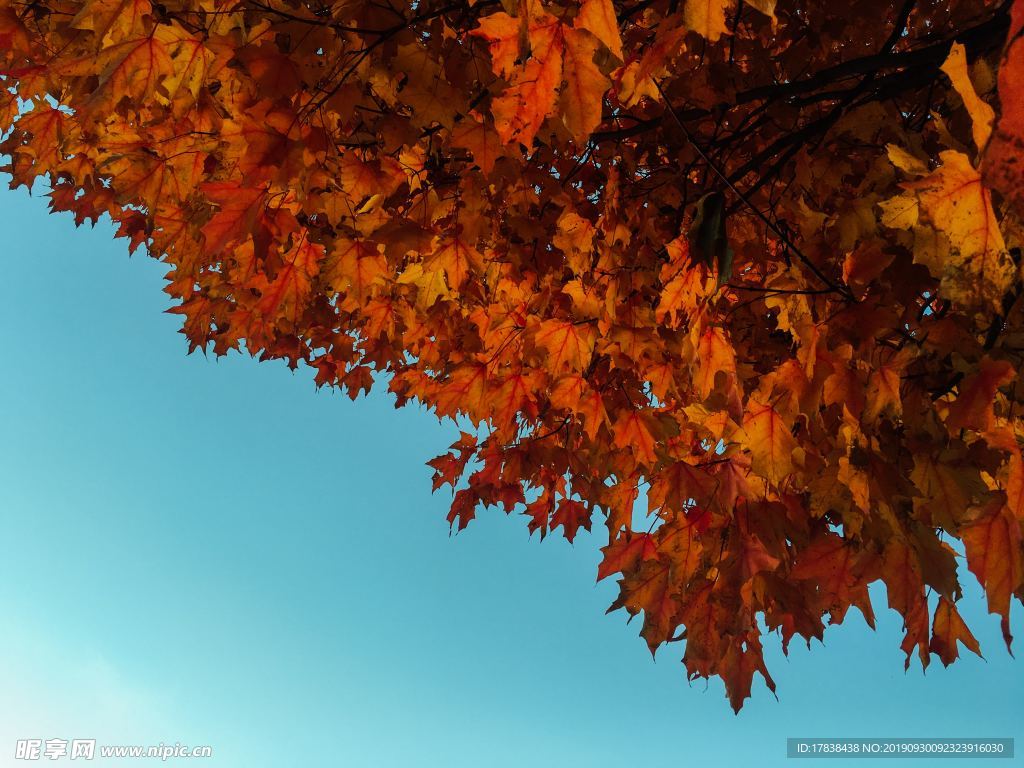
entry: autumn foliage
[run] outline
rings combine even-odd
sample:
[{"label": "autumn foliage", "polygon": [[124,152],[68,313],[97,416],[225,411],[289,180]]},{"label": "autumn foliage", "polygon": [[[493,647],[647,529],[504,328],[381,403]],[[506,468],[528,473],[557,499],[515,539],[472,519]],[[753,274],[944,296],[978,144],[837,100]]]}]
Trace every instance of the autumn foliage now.
[{"label": "autumn foliage", "polygon": [[573,538],[599,513],[610,534],[598,578],[620,575],[619,607],[642,616],[642,635],[652,650],[677,640],[689,677],[722,676],[733,707],[740,708],[757,672],[775,689],[761,655],[765,633],[811,641],[855,607],[873,624],[868,585],[880,580],[904,622],[906,659],[952,661],[978,644],[958,613],[958,558],[978,578],[1010,644],[1010,599],[1024,597],[1021,528],[1024,512],[1021,249],[1024,232],[1024,0],[867,0],[859,3],[789,0],[0,0],[0,148],[15,186],[36,186],[80,223],[109,215],[124,238],[168,264],[167,287],[191,348],[222,354],[232,350],[314,367],[317,382],[357,394],[377,383],[464,425],[460,440],[434,461],[435,487],[452,486],[451,525],[463,529],[484,505],[524,514],[530,530]]}]

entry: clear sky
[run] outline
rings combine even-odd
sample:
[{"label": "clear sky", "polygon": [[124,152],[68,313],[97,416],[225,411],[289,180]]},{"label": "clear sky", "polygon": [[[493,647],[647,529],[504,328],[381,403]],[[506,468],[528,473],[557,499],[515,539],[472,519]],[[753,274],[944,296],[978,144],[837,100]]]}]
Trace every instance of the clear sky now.
[{"label": "clear sky", "polygon": [[[769,639],[768,663],[780,690],[777,702],[761,684],[739,716],[732,715],[719,682],[687,684],[675,647],[653,659],[623,612],[604,615],[617,590],[613,581],[593,584],[604,530],[579,534],[574,547],[559,537],[530,541],[523,520],[485,511],[462,535],[449,536],[446,494],[430,495],[428,460],[452,442],[457,432],[421,409],[396,410],[383,390],[356,401],[312,386],[312,372],[241,358],[190,357],[161,287],[164,266],[140,254],[130,259],[107,225],[76,230],[68,216],[47,216],[45,199],[0,190],[0,410],[0,516],[4,546],[0,566],[0,766],[41,764],[13,760],[17,738],[94,738],[105,744],[211,744],[213,758],[166,763],[216,768],[427,767],[783,766],[786,736],[1016,737],[1024,753],[1024,662],[1010,659],[971,576],[963,609],[987,657],[903,673],[900,624],[877,591],[878,632],[870,632],[856,611],[810,652],[797,645],[786,660]],[[1017,604],[1013,628],[1024,646],[1024,620]],[[1019,765],[1020,760],[976,761],[976,765]]]}]

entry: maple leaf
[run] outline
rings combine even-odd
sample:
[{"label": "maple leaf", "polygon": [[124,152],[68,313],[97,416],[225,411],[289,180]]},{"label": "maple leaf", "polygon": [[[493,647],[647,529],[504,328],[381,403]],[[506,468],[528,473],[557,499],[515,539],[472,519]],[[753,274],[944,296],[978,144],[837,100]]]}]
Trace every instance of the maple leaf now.
[{"label": "maple leaf", "polygon": [[580,325],[572,322],[551,319],[543,322],[537,327],[534,337],[535,342],[547,352],[547,364],[551,370],[560,371],[566,368],[573,371],[583,371],[589,363],[595,345],[595,335],[590,325]]},{"label": "maple leaf", "polygon": [[[504,144],[516,141],[528,147],[549,115],[554,112],[563,75],[564,31],[562,25],[550,14],[530,20],[528,30],[530,56],[522,68],[514,70],[509,88],[493,102],[492,107],[497,131]],[[503,59],[495,60],[495,70],[506,74],[508,70],[506,47],[504,43],[500,53]],[[507,40],[511,35],[511,30],[514,26],[518,38],[519,24],[510,17],[501,31]]]},{"label": "maple leaf", "polygon": [[618,98],[626,107],[633,107],[645,97],[654,99],[660,96],[655,79],[667,73],[667,67],[679,52],[687,29],[676,18],[670,17],[664,24],[660,25],[650,46],[638,60],[630,61],[618,74]]},{"label": "maple leaf", "polygon": [[447,380],[438,386],[438,391],[434,398],[435,408],[440,415],[453,416],[458,413],[465,413],[477,423],[482,420],[488,409],[489,376],[487,366],[482,364],[466,364],[455,369]]},{"label": "maple leaf", "polygon": [[[681,268],[662,288],[656,311],[656,318],[659,323],[666,323],[676,327],[684,319],[695,314],[698,308],[698,302],[703,293],[705,279],[697,268]],[[716,372],[716,366],[713,362],[707,369],[705,390],[709,392],[714,378],[708,380],[707,376]],[[728,352],[723,346],[720,355],[719,367],[727,360]],[[709,343],[717,344],[721,339],[708,339]],[[717,350],[712,349],[706,351],[713,356]],[[708,333],[715,333],[710,328]]]},{"label": "maple leaf", "polygon": [[1021,161],[1021,153],[1024,146],[1024,87],[1021,76],[1024,71],[1024,42],[1020,33],[1024,25],[1024,6],[1016,1],[1012,6],[1010,28],[1006,37],[1006,46],[998,71],[998,90],[1000,105],[1000,113],[996,120],[992,137],[983,150],[982,170],[986,181],[992,188],[998,190],[1014,205],[1019,216],[1024,207],[1024,165]]},{"label": "maple leaf", "polygon": [[975,145],[980,149],[985,148],[991,134],[995,113],[991,106],[978,97],[968,73],[965,47],[960,43],[954,43],[946,60],[942,65],[942,69],[950,79],[953,86],[963,101],[972,121],[972,132]]},{"label": "maple leaf", "polygon": [[898,418],[902,412],[901,388],[903,371],[911,358],[910,353],[899,353],[880,363],[869,373],[865,394],[865,407],[862,415],[865,420],[873,420],[884,413]]},{"label": "maple leaf", "polygon": [[980,657],[982,656],[979,644],[960,615],[954,603],[943,596],[939,598],[934,614],[932,628],[932,634],[929,650],[939,656],[944,666],[948,666],[959,658],[958,642]]},{"label": "maple leaf", "polygon": [[610,607],[609,612],[623,606],[632,616],[643,611],[644,617],[641,633],[653,655],[659,645],[668,639],[674,624],[674,620],[680,606],[673,596],[674,588],[669,564],[659,560],[643,560],[637,569],[629,572],[621,582],[621,594],[618,600]]},{"label": "maple leaf", "polygon": [[973,504],[973,500],[987,490],[980,476],[971,476],[960,465],[962,458],[954,454],[936,456],[921,452],[914,457],[914,468],[910,476],[921,496],[913,501],[919,517],[947,529],[954,528]]},{"label": "maple leaf", "polygon": [[598,568],[597,577],[599,581],[615,573],[635,570],[639,562],[654,558],[657,552],[653,537],[647,533],[634,534],[627,532],[602,549],[604,556]]},{"label": "maple leaf", "polygon": [[461,121],[451,134],[453,145],[468,149],[475,162],[485,174],[489,174],[493,171],[496,161],[503,155],[503,145],[493,128],[486,123],[481,117],[475,115]]},{"label": "maple leaf", "polygon": [[565,84],[561,91],[562,113],[565,124],[570,133],[580,144],[584,144],[601,122],[603,96],[612,83],[593,62],[599,41],[588,32],[573,29],[565,31],[564,68]]},{"label": "maple leaf", "polygon": [[622,415],[614,425],[614,445],[632,453],[638,462],[651,466],[656,462],[655,450],[657,443],[651,429],[648,417],[642,411],[632,410]]},{"label": "maple leaf", "polygon": [[927,599],[920,567],[912,550],[902,540],[894,539],[888,543],[882,558],[882,575],[887,586],[889,606],[901,614],[904,620],[905,638],[901,646],[906,654],[905,668],[909,668],[911,656],[916,648],[923,667],[927,667],[930,660],[928,649]]},{"label": "maple leaf", "polygon": [[735,351],[721,328],[709,327],[700,334],[697,340],[696,346],[694,382],[698,393],[702,398],[708,397],[716,385],[716,381],[718,373],[736,374]]},{"label": "maple leaf", "polygon": [[686,26],[711,42],[715,42],[723,35],[729,34],[726,24],[725,17],[726,10],[730,4],[730,0],[686,0],[684,16]]},{"label": "maple leaf", "polygon": [[850,606],[857,606],[864,614],[870,625],[874,621],[866,585],[874,579],[877,566],[873,555],[859,552],[848,542],[834,533],[825,533],[814,538],[804,551],[798,554],[791,575],[794,579],[814,582],[816,586],[816,599],[824,610],[828,611],[835,622],[841,621]]},{"label": "maple leaf", "polygon": [[565,537],[569,542],[573,541],[580,527],[589,531],[591,523],[591,511],[583,503],[573,500],[561,499],[554,514],[551,518],[550,525],[552,529],[561,526]]},{"label": "maple leaf", "polygon": [[940,153],[941,167],[933,173],[923,178],[903,183],[906,193],[888,203],[885,209],[889,226],[914,226],[922,215],[938,231],[948,238],[950,249],[942,264],[941,280],[951,298],[971,306],[985,306],[999,312],[1003,295],[1008,291],[1017,274],[997,222],[988,189],[984,185],[980,175],[963,153],[949,150]]},{"label": "maple leaf", "polygon": [[1009,623],[1009,609],[1011,595],[1019,590],[1024,573],[1021,550],[1022,537],[1019,521],[1013,517],[1006,507],[997,503],[988,505],[977,518],[962,529],[962,536],[966,550],[968,567],[985,589],[988,599],[989,611],[1002,616],[1002,630],[1008,649],[1011,642]]},{"label": "maple leaf", "polygon": [[732,640],[726,650],[723,666],[727,671],[723,678],[729,700],[734,712],[739,712],[745,700],[751,696],[751,688],[755,672],[761,674],[770,691],[775,692],[776,686],[765,665],[760,640],[755,633],[747,633]]},{"label": "maple leaf", "polygon": [[951,431],[968,428],[984,432],[989,430],[994,426],[995,418],[993,403],[998,389],[1015,378],[1016,372],[1011,364],[1003,360],[992,360],[986,356],[980,361],[977,372],[964,382],[956,399],[950,406],[946,424]]},{"label": "maple leaf", "polygon": [[720,484],[712,475],[700,468],[686,461],[677,461],[659,472],[652,481],[648,494],[649,505],[652,511],[663,507],[680,512],[692,502],[706,508],[715,497]]},{"label": "maple leaf", "polygon": [[281,256],[284,263],[272,282],[265,279],[255,280],[252,284],[261,294],[257,307],[260,314],[265,318],[285,318],[293,323],[298,321],[312,289],[313,279],[317,274],[324,255],[323,246],[309,241],[307,233],[303,233],[291,250]]},{"label": "maple leaf", "polygon": [[216,211],[202,228],[207,250],[211,253],[217,253],[255,229],[256,220],[266,204],[267,188],[244,187],[235,182],[210,182],[203,185],[202,190],[209,201],[217,206]]},{"label": "maple leaf", "polygon": [[608,416],[601,393],[591,388],[584,377],[574,374],[570,374],[560,378],[550,391],[551,403],[557,407],[574,412],[582,417],[584,431],[595,439],[601,427],[608,423]]},{"label": "maple leaf", "polygon": [[795,470],[793,455],[797,445],[785,421],[775,408],[752,399],[743,422],[743,427],[747,437],[747,444],[752,456],[753,470],[774,484],[778,484]]},{"label": "maple leaf", "polygon": [[28,30],[13,8],[0,6],[0,49],[8,51],[12,54],[16,52],[23,53],[27,52],[30,44]]},{"label": "maple leaf", "polygon": [[536,418],[538,411],[538,405],[534,393],[544,388],[543,373],[535,370],[526,370],[509,374],[495,392],[491,405],[493,420],[497,428],[512,428],[520,414],[527,419]]},{"label": "maple leaf", "polygon": [[624,60],[624,53],[618,21],[612,0],[583,0],[582,4],[574,22],[575,27],[585,29],[591,33],[600,41],[620,60]]},{"label": "maple leaf", "polygon": [[678,512],[668,516],[666,523],[658,529],[655,537],[658,554],[664,553],[673,568],[673,580],[681,586],[687,586],[698,574],[704,549],[701,539],[709,524],[707,513],[692,509],[685,513]]}]

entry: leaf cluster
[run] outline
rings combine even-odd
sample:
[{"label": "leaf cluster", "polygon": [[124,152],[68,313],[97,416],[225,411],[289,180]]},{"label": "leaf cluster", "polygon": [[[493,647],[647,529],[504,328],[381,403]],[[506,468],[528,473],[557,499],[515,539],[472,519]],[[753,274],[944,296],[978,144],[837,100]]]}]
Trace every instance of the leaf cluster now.
[{"label": "leaf cluster", "polygon": [[84,222],[110,216],[125,239],[168,264],[167,287],[191,350],[247,353],[315,368],[316,383],[358,394],[383,380],[401,405],[414,400],[467,428],[450,450],[432,461],[436,485],[453,489],[450,523],[462,530],[483,505],[525,515],[530,532],[560,530],[570,541],[598,515],[610,533],[598,577],[620,574],[618,606],[643,617],[641,633],[651,649],[684,639],[683,661],[691,678],[719,675],[738,710],[758,673],[775,689],[761,655],[764,632],[811,642],[855,607],[874,623],[867,585],[880,580],[904,622],[906,659],[955,661],[959,645],[981,652],[957,610],[959,557],[981,582],[1009,645],[1010,601],[1024,596],[1021,526],[1024,508],[1021,258],[1024,175],[1024,4],[983,0],[869,0],[855,4],[760,0],[0,0],[0,152],[15,186],[45,182],[51,207]]}]

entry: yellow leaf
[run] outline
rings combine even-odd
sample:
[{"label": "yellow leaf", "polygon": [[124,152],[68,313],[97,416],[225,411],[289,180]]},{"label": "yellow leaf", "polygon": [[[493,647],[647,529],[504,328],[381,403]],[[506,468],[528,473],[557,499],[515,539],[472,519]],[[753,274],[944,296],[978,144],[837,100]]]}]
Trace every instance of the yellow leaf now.
[{"label": "yellow leaf", "polygon": [[973,139],[979,150],[984,148],[991,134],[995,115],[993,108],[978,96],[970,79],[968,71],[965,48],[961,43],[955,42],[952,46],[949,54],[941,69],[949,78],[954,88],[960,96],[972,120]]},{"label": "yellow leaf", "polygon": [[684,18],[685,24],[690,30],[695,31],[710,42],[716,42],[724,34],[729,34],[726,24],[725,10],[731,5],[731,0],[687,0],[684,11]]},{"label": "yellow leaf", "polygon": [[755,473],[777,485],[782,480],[794,472],[793,453],[798,447],[786,423],[777,411],[770,405],[764,405],[751,397],[743,423],[743,428],[747,438],[746,443],[752,457],[752,468]]},{"label": "yellow leaf", "polygon": [[552,238],[552,243],[565,254],[569,265],[575,274],[583,274],[592,268],[593,241],[596,231],[591,221],[566,208],[559,218],[557,224],[557,231]]},{"label": "yellow leaf", "polygon": [[1015,281],[1016,271],[997,223],[990,195],[978,172],[962,152],[945,151],[940,154],[942,166],[927,176],[901,185],[908,191],[880,205],[883,211],[882,223],[889,227],[908,228],[917,224],[918,214],[924,216],[933,228],[947,236],[950,246],[949,254],[943,266],[942,289],[948,297],[969,307],[988,308],[1000,312],[1003,296]]},{"label": "yellow leaf", "polygon": [[[163,89],[172,101],[186,92],[190,96],[182,100],[182,107],[190,107],[206,83],[207,74],[215,59],[215,55],[204,44],[201,38],[194,37],[178,29],[179,35],[168,40],[168,47],[173,65],[173,73],[168,76],[163,84]],[[167,29],[175,30],[174,26]]]},{"label": "yellow leaf", "polygon": [[442,269],[447,278],[449,288],[457,289],[463,285],[473,274],[482,272],[484,263],[483,256],[474,248],[458,238],[450,238],[436,244],[436,250],[424,260],[424,268],[429,270]]},{"label": "yellow leaf", "polygon": [[614,54],[620,61],[624,59],[621,37],[613,4],[610,0],[584,0],[574,23],[575,27],[588,30]]},{"label": "yellow leaf", "polygon": [[[95,61],[103,67],[99,77],[99,84],[93,96],[95,103],[107,99],[114,102],[126,95],[138,100],[155,100],[166,103],[161,87],[164,80],[174,72],[174,66],[167,45],[174,40],[170,32],[161,25],[154,34],[146,34],[139,38],[126,40],[106,48]],[[94,63],[89,61],[86,66],[93,67]]]},{"label": "yellow leaf", "polygon": [[868,376],[866,396],[866,407],[862,417],[870,423],[885,412],[895,418],[902,415],[902,403],[900,391],[902,371],[911,357],[905,351],[896,355],[890,360],[877,366]]},{"label": "yellow leaf", "polygon": [[603,96],[612,83],[594,64],[593,57],[597,49],[597,40],[588,32],[580,30],[565,30],[564,69],[565,84],[561,92],[561,105],[563,121],[571,134],[578,144],[584,144],[592,132],[601,122]]},{"label": "yellow leaf", "polygon": [[398,284],[413,284],[418,288],[417,299],[417,304],[422,307],[431,307],[437,300],[450,298],[451,294],[445,280],[444,270],[439,267],[428,270],[424,270],[424,265],[418,262],[410,265],[404,270],[398,279]]},{"label": "yellow leaf", "polygon": [[920,207],[917,197],[910,193],[904,193],[893,198],[877,203],[882,213],[880,220],[883,225],[890,228],[909,229],[916,226],[920,217]]},{"label": "yellow leaf", "polygon": [[147,34],[153,27],[153,10],[150,0],[87,0],[70,23],[71,28],[94,31],[104,48],[118,41]]},{"label": "yellow leaf", "polygon": [[867,474],[856,466],[849,458],[844,456],[839,458],[838,465],[837,478],[849,491],[857,508],[865,512],[870,510],[870,485]]},{"label": "yellow leaf", "polygon": [[898,145],[890,143],[886,145],[887,153],[890,161],[893,165],[910,174],[916,176],[925,175],[928,171],[927,164]]},{"label": "yellow leaf", "polygon": [[914,263],[924,265],[935,278],[942,278],[949,255],[949,240],[945,235],[928,226],[913,226],[914,240],[913,248],[914,258]]}]

